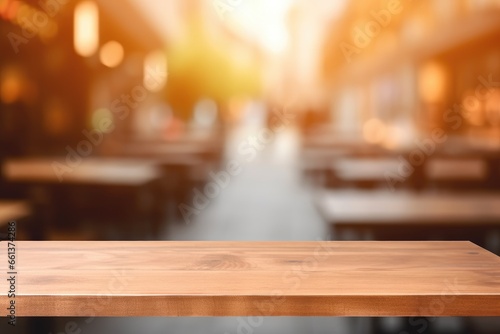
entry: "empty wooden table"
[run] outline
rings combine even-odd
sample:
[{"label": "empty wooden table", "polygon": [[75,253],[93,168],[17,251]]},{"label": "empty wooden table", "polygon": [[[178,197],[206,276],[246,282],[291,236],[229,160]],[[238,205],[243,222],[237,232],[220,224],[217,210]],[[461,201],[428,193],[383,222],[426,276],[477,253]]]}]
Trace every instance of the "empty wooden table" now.
[{"label": "empty wooden table", "polygon": [[[248,315],[283,316],[500,316],[500,258],[469,242],[160,242],[90,242],[26,242],[17,242],[18,255],[16,308],[18,316],[244,316]],[[9,301],[5,294],[0,294],[0,305],[6,305]],[[0,290],[7,291],[7,280],[0,280]],[[6,246],[2,246],[1,253],[5,256]]]}]

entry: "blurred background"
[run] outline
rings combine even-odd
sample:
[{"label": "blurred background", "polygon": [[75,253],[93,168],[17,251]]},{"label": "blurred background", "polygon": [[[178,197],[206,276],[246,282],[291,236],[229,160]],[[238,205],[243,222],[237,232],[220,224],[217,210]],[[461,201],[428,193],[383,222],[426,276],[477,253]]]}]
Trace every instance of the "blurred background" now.
[{"label": "blurred background", "polygon": [[[18,223],[18,239],[31,240],[470,240],[500,255],[500,0],[374,0],[370,1],[272,0],[0,0],[0,226],[14,218]],[[73,319],[84,332],[225,333],[499,333],[500,321],[494,318],[363,319],[268,317],[256,328],[240,318],[114,319]],[[64,333],[68,319],[47,319],[43,324],[24,321],[15,330],[21,333]]]}]

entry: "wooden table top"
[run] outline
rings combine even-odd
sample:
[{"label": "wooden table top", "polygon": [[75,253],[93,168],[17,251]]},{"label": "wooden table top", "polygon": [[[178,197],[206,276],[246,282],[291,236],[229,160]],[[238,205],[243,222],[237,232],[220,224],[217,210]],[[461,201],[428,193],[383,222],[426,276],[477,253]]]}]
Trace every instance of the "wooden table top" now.
[{"label": "wooden table top", "polygon": [[473,192],[461,193],[418,193],[400,190],[396,191],[383,190],[379,191],[347,190],[323,191],[317,195],[317,204],[321,212],[329,222],[337,224],[347,223],[352,224],[368,224],[372,223],[397,224],[411,223],[426,224],[444,223],[455,224],[472,224],[487,223],[500,226],[500,193]]},{"label": "wooden table top", "polygon": [[28,204],[24,201],[18,201],[0,200],[0,225],[5,224],[10,221],[26,217],[30,215],[31,211]]},{"label": "wooden table top", "polygon": [[[340,158],[333,161],[331,165],[333,170],[339,179],[346,181],[372,181],[385,181],[388,175],[400,175],[399,170],[403,164],[397,157],[376,157],[374,158]],[[450,159],[440,158],[433,158],[428,161],[425,168],[425,177],[431,180],[437,180],[441,181],[452,180],[482,180],[486,178],[488,173],[486,162],[479,158]]]},{"label": "wooden table top", "polygon": [[380,180],[385,181],[387,173],[392,173],[398,176],[398,169],[401,162],[396,158],[381,158],[343,158],[335,160],[332,164],[332,168],[339,179],[346,181]]},{"label": "wooden table top", "polygon": [[[288,316],[500,316],[500,258],[469,242],[325,242],[208,242],[82,241],[18,241],[17,246],[17,287],[16,304],[18,316],[244,316],[249,315]],[[7,280],[1,279],[0,291],[8,291]],[[2,242],[0,256],[6,258],[7,244]],[[0,306],[9,302],[5,292],[0,297]]]},{"label": "wooden table top", "polygon": [[361,135],[355,134],[343,134],[328,132],[314,132],[308,134],[303,137],[303,145],[307,147],[361,147],[375,147],[375,146],[365,141]]},{"label": "wooden table top", "polygon": [[65,166],[64,157],[57,157],[53,158],[28,158],[7,160],[4,164],[3,169],[6,180],[10,182],[29,182],[75,184],[123,185],[142,185],[152,181],[161,175],[151,162],[126,159],[118,159],[96,158],[83,159],[81,163],[66,172],[61,172],[62,182],[59,178],[53,165],[54,162],[59,162]]},{"label": "wooden table top", "polygon": [[427,178],[431,180],[443,180],[441,181],[450,180],[485,180],[488,175],[488,167],[486,161],[480,158],[459,158],[455,159],[443,158],[433,158],[428,161],[426,165],[426,169],[425,173]]},{"label": "wooden table top", "polygon": [[214,149],[210,143],[196,142],[162,142],[160,143],[149,144],[137,143],[128,143],[123,149],[123,153],[128,156],[147,157],[183,156],[195,155],[203,155],[212,152]]}]

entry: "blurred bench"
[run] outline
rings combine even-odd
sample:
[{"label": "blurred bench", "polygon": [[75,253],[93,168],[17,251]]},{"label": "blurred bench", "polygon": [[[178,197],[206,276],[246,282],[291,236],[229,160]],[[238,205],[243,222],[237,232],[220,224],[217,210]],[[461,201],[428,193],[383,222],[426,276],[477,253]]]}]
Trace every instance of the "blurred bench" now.
[{"label": "blurred bench", "polygon": [[427,240],[431,239],[458,240],[471,240],[481,245],[485,245],[488,233],[500,231],[500,193],[483,193],[479,192],[455,193],[417,193],[400,190],[392,192],[387,190],[375,191],[349,190],[321,191],[317,196],[316,203],[320,212],[326,221],[330,224],[334,238],[341,239],[352,237],[360,239],[391,240]]}]

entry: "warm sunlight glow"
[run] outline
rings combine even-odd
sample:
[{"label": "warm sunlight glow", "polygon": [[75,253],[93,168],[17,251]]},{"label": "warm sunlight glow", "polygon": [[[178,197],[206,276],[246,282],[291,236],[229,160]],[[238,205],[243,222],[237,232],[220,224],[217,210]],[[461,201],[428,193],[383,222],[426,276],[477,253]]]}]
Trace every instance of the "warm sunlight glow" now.
[{"label": "warm sunlight glow", "polygon": [[74,43],[75,51],[80,55],[84,57],[92,56],[97,50],[99,42],[99,14],[97,5],[93,2],[89,1],[85,1],[77,5],[75,9],[74,20]]},{"label": "warm sunlight glow", "polygon": [[152,92],[158,92],[164,88],[167,80],[167,60],[165,55],[163,51],[155,51],[147,55],[144,62],[144,84],[145,88]]},{"label": "warm sunlight glow", "polygon": [[233,30],[247,38],[255,42],[265,50],[271,53],[276,54],[284,52],[288,46],[289,38],[289,33],[287,25],[287,15],[292,4],[292,0],[277,0],[271,1],[255,0],[243,3],[237,7],[235,11],[227,15],[226,19],[228,19],[230,25]]}]

